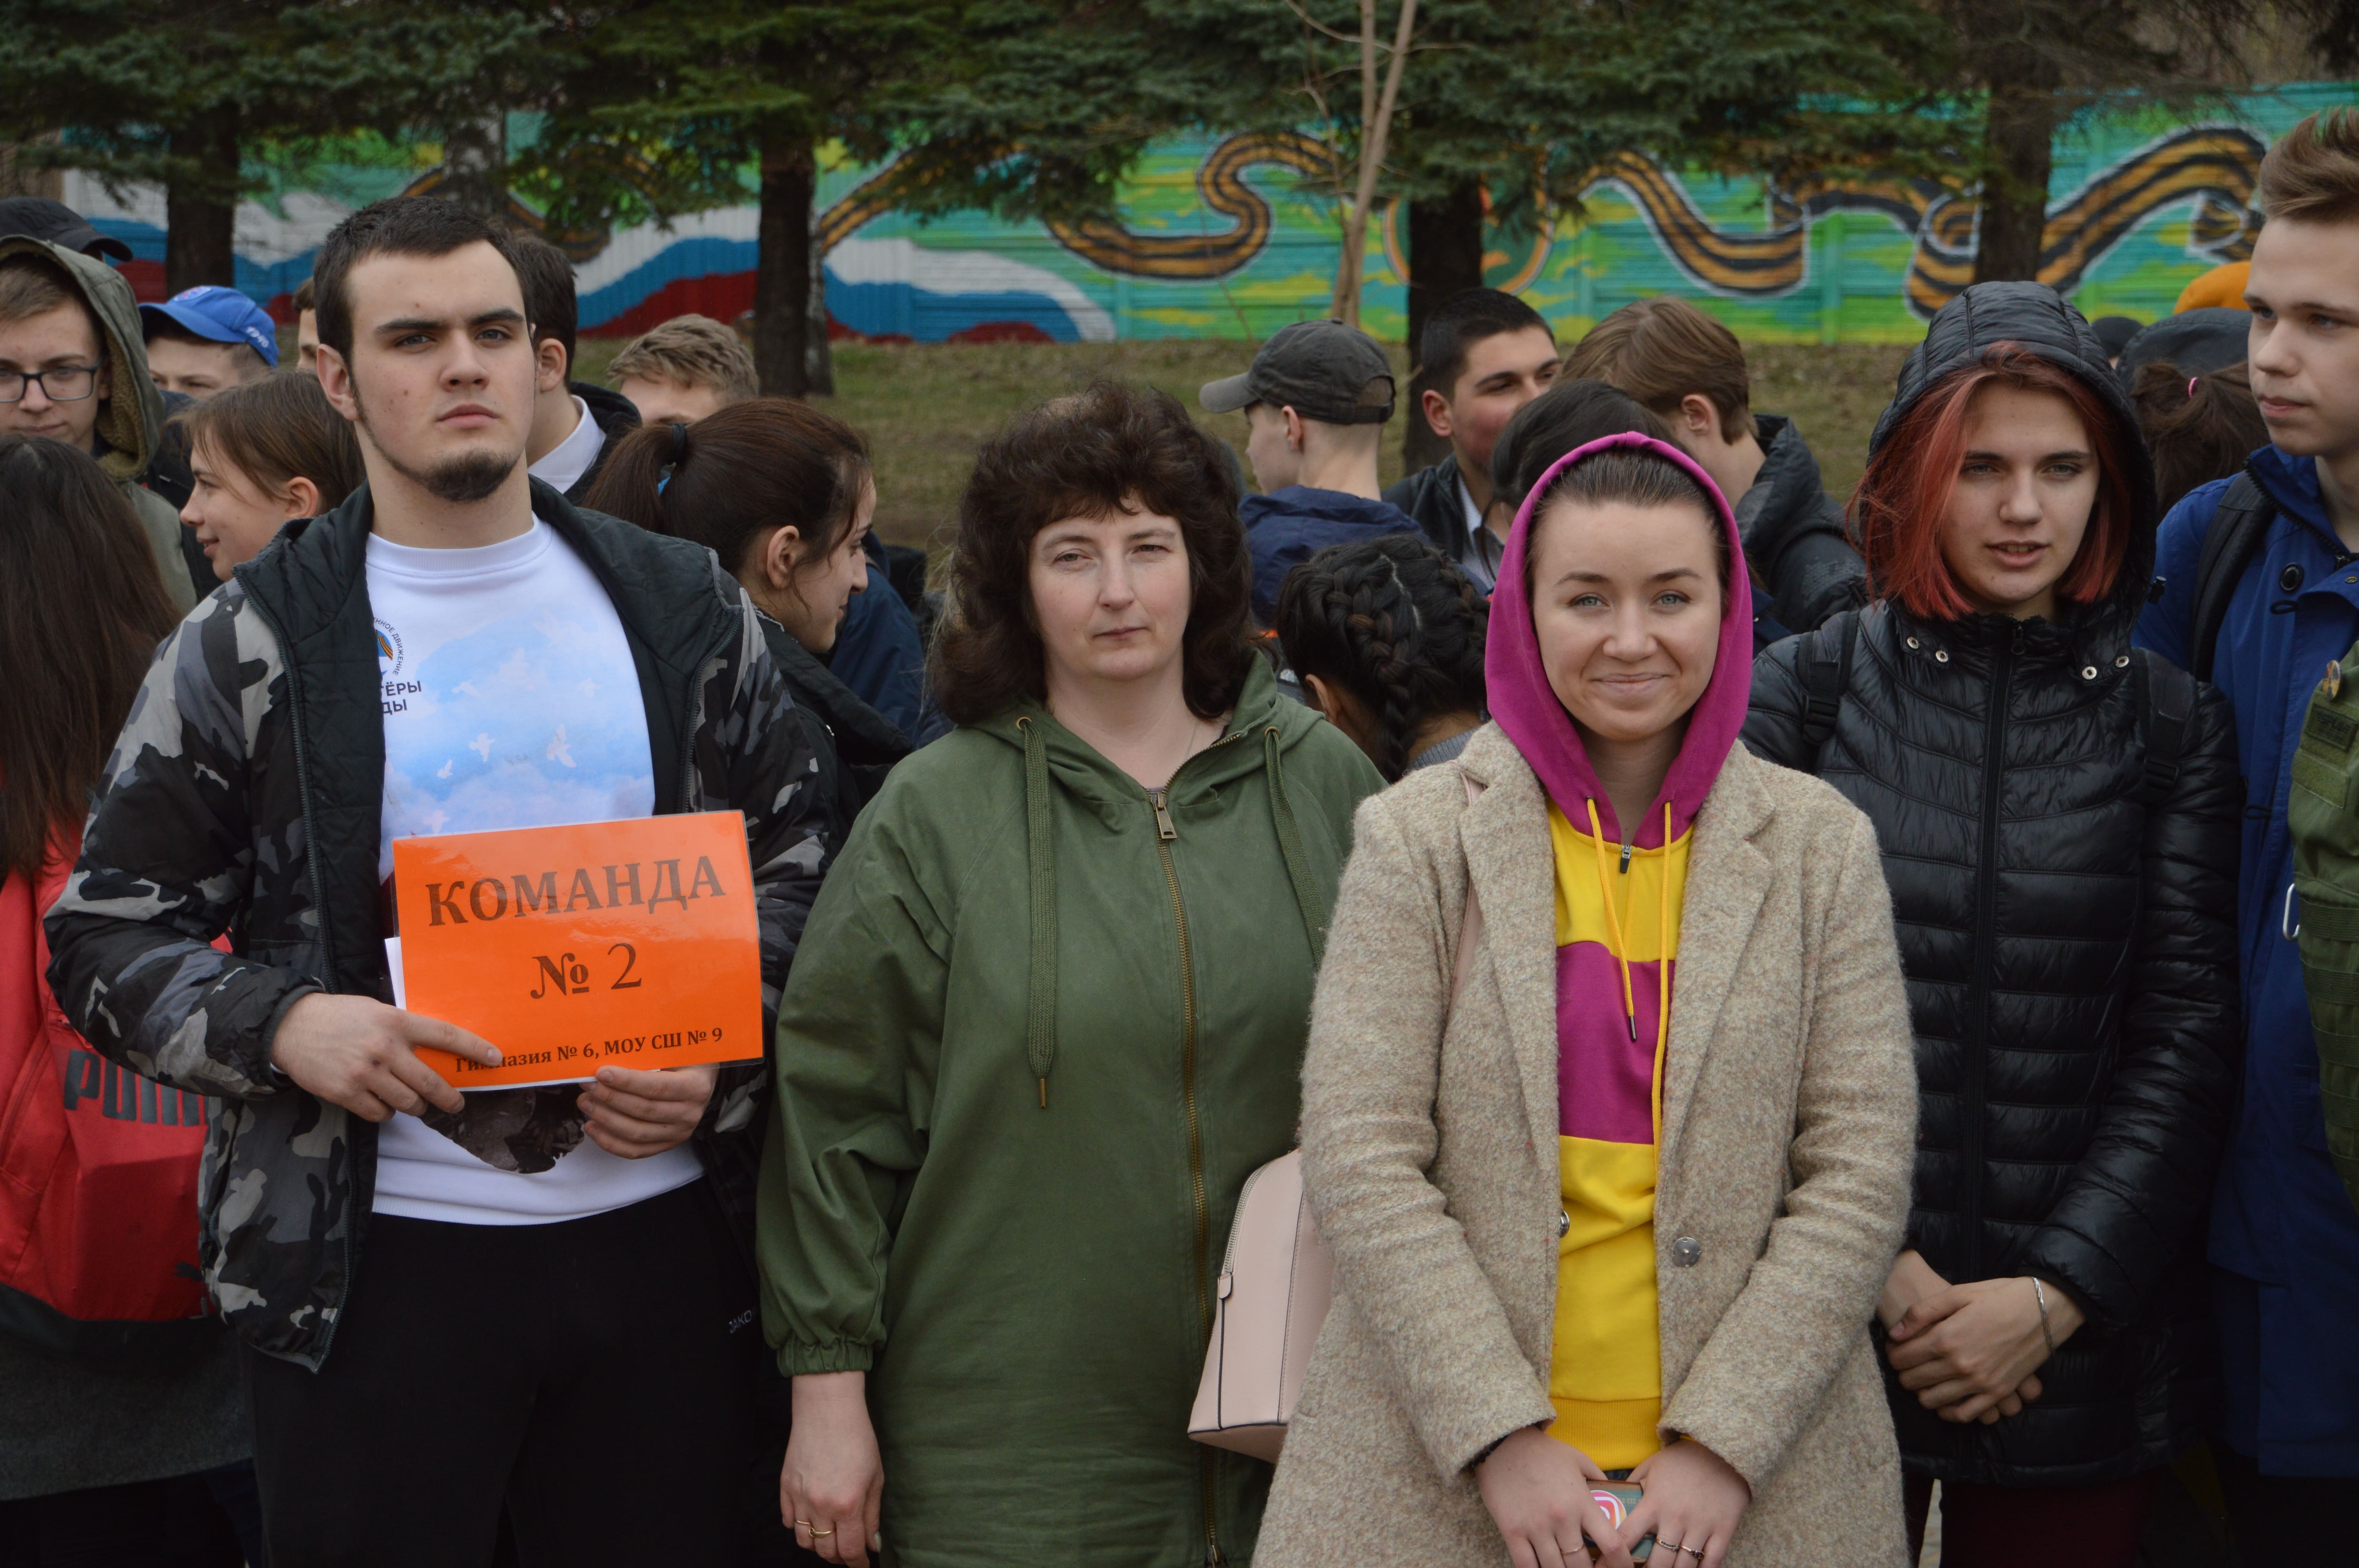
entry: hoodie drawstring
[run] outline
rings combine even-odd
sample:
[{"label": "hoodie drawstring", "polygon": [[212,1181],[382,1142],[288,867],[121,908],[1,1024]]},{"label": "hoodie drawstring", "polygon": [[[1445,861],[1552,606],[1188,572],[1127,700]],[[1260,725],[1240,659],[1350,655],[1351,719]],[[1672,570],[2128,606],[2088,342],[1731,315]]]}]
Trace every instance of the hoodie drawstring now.
[{"label": "hoodie drawstring", "polygon": [[[1658,1005],[1651,1096],[1651,1113],[1655,1141],[1659,1146],[1662,1128],[1662,1081],[1668,1038],[1670,957],[1669,853],[1671,842],[1672,809],[1669,801],[1664,803],[1664,884],[1658,892]],[[1628,1038],[1636,1042],[1634,992],[1626,945],[1619,921],[1599,814],[1593,797],[1586,803],[1597,860],[1604,912],[1621,977]]]},{"label": "hoodie drawstring", "polygon": [[1625,1022],[1629,1040],[1636,1043],[1635,1005],[1626,943],[1623,937],[1614,900],[1612,878],[1608,871],[1601,820],[1593,798],[1586,803],[1597,860],[1604,912],[1619,969],[1625,1009]]},{"label": "hoodie drawstring", "polygon": [[1029,957],[1027,1028],[1027,1063],[1038,1084],[1040,1108],[1048,1108],[1048,1079],[1053,1065],[1056,1046],[1057,949],[1058,934],[1055,903],[1055,863],[1045,742],[1038,723],[1027,716],[1016,720],[1025,738],[1025,775],[1029,883]]},{"label": "hoodie drawstring", "polygon": [[[1055,905],[1055,862],[1045,741],[1038,723],[1027,715],[1016,720],[1025,738],[1025,782],[1029,881],[1029,963],[1027,1021],[1027,1065],[1038,1081],[1040,1108],[1048,1108],[1048,1082],[1055,1059],[1058,927]],[[1269,779],[1273,824],[1311,951],[1314,973],[1321,961],[1328,912],[1314,890],[1297,821],[1285,785],[1277,726],[1264,730],[1266,767]]]},{"label": "hoodie drawstring", "polygon": [[1658,1028],[1654,1061],[1651,1111],[1655,1142],[1659,1150],[1662,1140],[1664,1065],[1667,1051],[1671,963],[1671,939],[1669,918],[1672,812],[1669,801],[1664,802],[1663,854],[1663,884],[1658,892]]},{"label": "hoodie drawstring", "polygon": [[1323,959],[1324,933],[1331,913],[1317,896],[1311,881],[1297,823],[1285,785],[1277,726],[1265,727],[1265,763],[1269,781],[1274,825],[1289,880],[1294,891],[1310,949],[1314,977]]}]

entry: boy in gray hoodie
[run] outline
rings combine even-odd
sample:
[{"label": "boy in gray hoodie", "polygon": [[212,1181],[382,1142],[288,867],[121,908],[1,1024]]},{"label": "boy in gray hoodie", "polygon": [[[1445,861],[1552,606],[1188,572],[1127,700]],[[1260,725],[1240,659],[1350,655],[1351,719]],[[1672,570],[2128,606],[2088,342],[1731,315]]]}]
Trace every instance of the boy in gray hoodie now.
[{"label": "boy in gray hoodie", "polygon": [[56,438],[90,452],[124,490],[149,541],[167,595],[182,612],[196,603],[196,585],[181,545],[182,527],[171,503],[137,484],[160,443],[164,401],[149,374],[136,301],[129,283],[103,261],[28,236],[0,238],[0,430]]}]

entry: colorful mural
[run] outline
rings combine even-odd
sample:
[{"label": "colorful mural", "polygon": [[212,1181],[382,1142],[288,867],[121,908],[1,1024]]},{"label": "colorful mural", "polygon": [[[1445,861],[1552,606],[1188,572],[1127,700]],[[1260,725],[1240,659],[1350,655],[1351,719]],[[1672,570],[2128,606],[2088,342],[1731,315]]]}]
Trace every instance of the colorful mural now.
[{"label": "colorful mural", "polygon": [[[1310,180],[1326,167],[1323,146],[1306,135],[1250,135],[1158,144],[1139,164],[1111,222],[1013,224],[969,212],[925,223],[886,210],[876,197],[876,168],[839,160],[823,171],[818,224],[832,330],[876,341],[1090,341],[1160,337],[1256,337],[1326,308],[1340,242],[1332,211]],[[1493,230],[1486,273],[1572,333],[1626,301],[1669,291],[1692,297],[1748,339],[1795,341],[1906,341],[1971,276],[1975,209],[1929,182],[1833,180],[1795,189],[1667,168],[1633,153],[1593,172],[1580,217],[1559,213],[1519,233]],[[2249,252],[2248,199],[2267,141],[2307,113],[2355,100],[2351,83],[2309,83],[2256,92],[2197,121],[2139,109],[2077,121],[2060,133],[2040,275],[2092,314],[2163,315],[2189,278]],[[751,203],[658,226],[560,238],[578,261],[583,332],[626,336],[687,309],[733,319],[752,306],[756,215]],[[327,228],[365,200],[440,183],[439,147],[374,142],[256,171],[269,189],[238,209],[238,286],[282,315]],[[108,194],[92,180],[70,176],[66,198],[136,250],[127,270],[145,297],[161,294],[162,193]],[[1402,214],[1382,212],[1382,245],[1372,244],[1363,320],[1381,336],[1403,331]]]}]

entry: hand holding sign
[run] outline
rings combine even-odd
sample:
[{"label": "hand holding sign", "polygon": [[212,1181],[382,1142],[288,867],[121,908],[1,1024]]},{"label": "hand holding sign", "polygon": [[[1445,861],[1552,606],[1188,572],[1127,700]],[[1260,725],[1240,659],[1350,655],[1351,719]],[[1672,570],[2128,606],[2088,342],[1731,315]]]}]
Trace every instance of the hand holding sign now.
[{"label": "hand holding sign", "polygon": [[717,1080],[718,1067],[707,1065],[651,1071],[602,1065],[593,1084],[580,1096],[578,1102],[585,1116],[584,1132],[602,1148],[622,1158],[647,1158],[684,1142],[699,1124]]},{"label": "hand holding sign", "polygon": [[271,1045],[271,1062],[304,1090],[373,1121],[384,1121],[397,1110],[418,1114],[429,1104],[454,1113],[464,1105],[460,1093],[415,1054],[420,1048],[432,1048],[483,1067],[497,1067],[502,1054],[488,1043],[455,1025],[387,1006],[368,997],[318,992],[298,999],[282,1018]]}]

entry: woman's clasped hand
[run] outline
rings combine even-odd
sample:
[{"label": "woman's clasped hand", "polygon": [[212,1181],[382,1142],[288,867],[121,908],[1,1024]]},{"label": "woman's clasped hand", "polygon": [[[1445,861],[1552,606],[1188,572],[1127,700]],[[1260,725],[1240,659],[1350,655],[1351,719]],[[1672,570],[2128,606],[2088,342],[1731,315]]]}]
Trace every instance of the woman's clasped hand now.
[{"label": "woman's clasped hand", "polygon": [[[1921,1294],[1889,1325],[1887,1355],[1903,1388],[1914,1391],[1923,1406],[1952,1422],[1991,1422],[2018,1413],[2042,1391],[2036,1371],[2083,1321],[2083,1314],[2065,1291],[2027,1275],[1948,1285],[1919,1259],[1916,1265],[1935,1285],[1930,1293]],[[1917,1254],[1904,1254],[1902,1268]]]},{"label": "woman's clasped hand", "polygon": [[1656,1542],[1649,1562],[1664,1568],[1719,1568],[1752,1492],[1743,1476],[1708,1448],[1690,1439],[1678,1441],[1642,1462],[1629,1476],[1644,1495],[1617,1527],[1592,1488],[1609,1477],[1585,1453],[1530,1427],[1505,1439],[1475,1469],[1478,1487],[1517,1568],[1571,1568],[1593,1558],[1603,1568],[1632,1568],[1634,1550],[1652,1536]]}]

